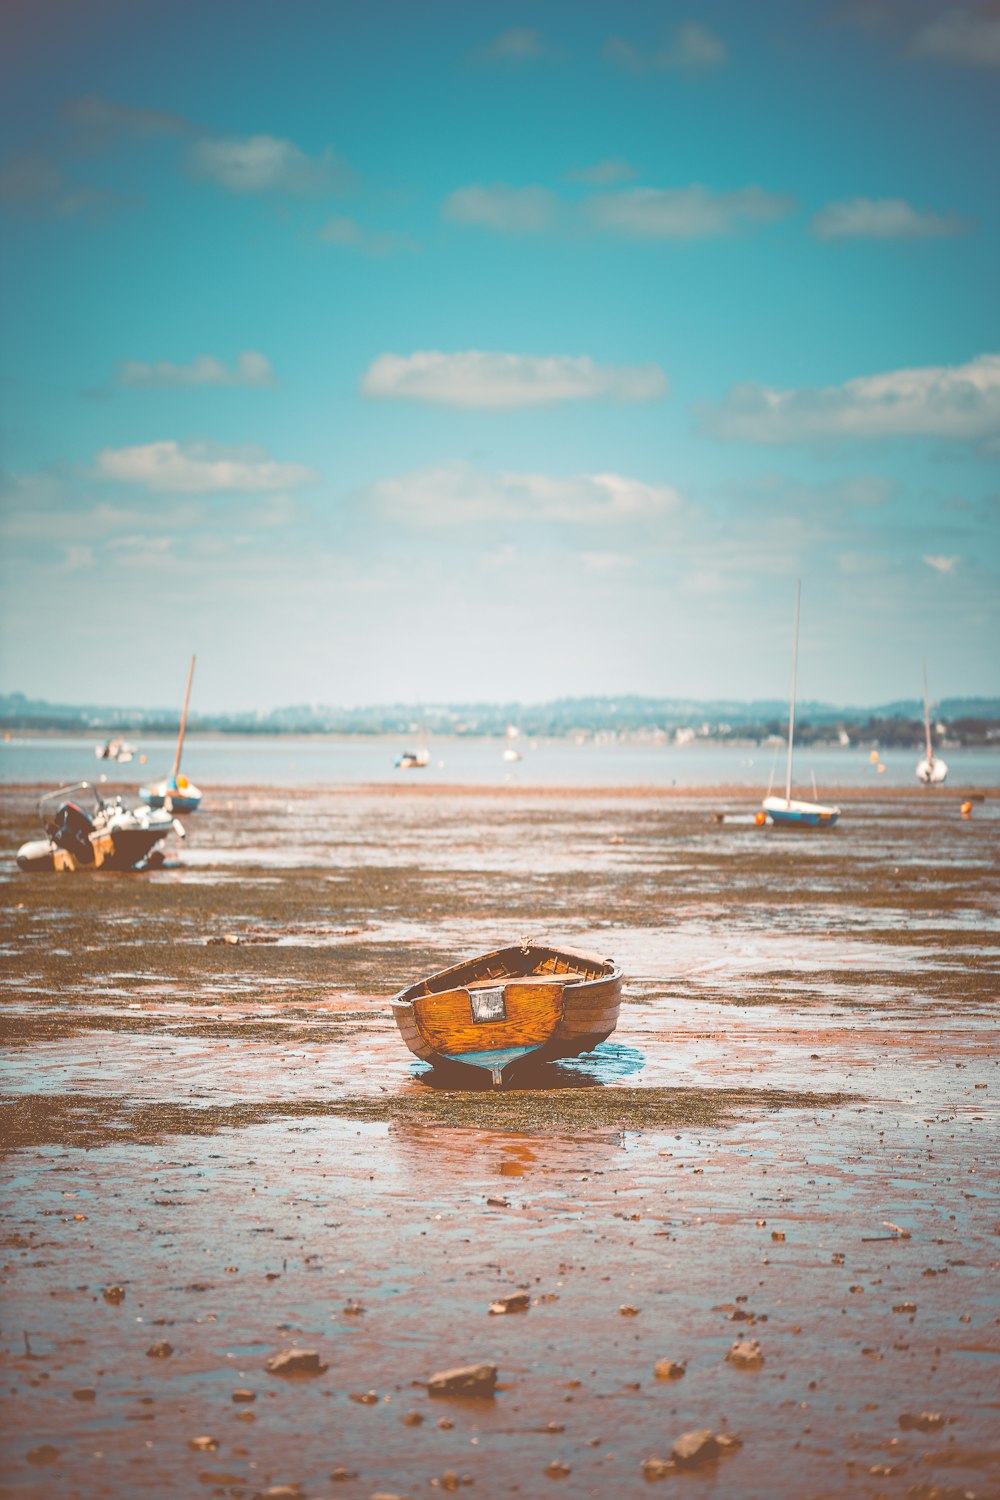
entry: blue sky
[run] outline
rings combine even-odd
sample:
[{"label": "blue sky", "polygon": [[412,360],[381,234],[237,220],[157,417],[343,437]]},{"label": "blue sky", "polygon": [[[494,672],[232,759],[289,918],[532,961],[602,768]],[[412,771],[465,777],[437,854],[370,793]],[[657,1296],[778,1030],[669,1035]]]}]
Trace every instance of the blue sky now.
[{"label": "blue sky", "polygon": [[802,693],[863,704],[917,692],[923,656],[938,695],[1000,692],[997,614],[1000,422],[997,171],[1000,15],[991,4],[894,3],[425,4],[61,4],[8,7],[2,51],[0,449],[3,538],[0,689],[66,700],[169,701],[197,649],[200,708],[639,692],[702,697],[782,694],[796,576],[803,578]]}]

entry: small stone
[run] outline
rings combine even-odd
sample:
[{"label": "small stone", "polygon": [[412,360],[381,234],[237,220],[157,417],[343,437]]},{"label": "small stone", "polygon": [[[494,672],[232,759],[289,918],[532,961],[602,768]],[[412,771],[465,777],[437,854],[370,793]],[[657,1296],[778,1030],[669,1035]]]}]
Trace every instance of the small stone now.
[{"label": "small stone", "polygon": [[126,1294],[124,1288],[118,1285],[112,1285],[104,1288],[102,1294],[104,1301],[110,1305],[118,1305],[124,1302]]},{"label": "small stone", "polygon": [[344,1316],[362,1316],[365,1311],[364,1307],[359,1303],[354,1301],[349,1301],[342,1310]]},{"label": "small stone", "polygon": [[331,1472],[330,1477],[331,1481],[338,1483],[347,1481],[357,1477],[356,1471],[351,1471],[342,1466],[339,1466]]},{"label": "small stone", "polygon": [[510,1206],[509,1200],[505,1198],[495,1197],[488,1197],[486,1201],[487,1206],[499,1207],[506,1208]]},{"label": "small stone", "polygon": [[282,1484],[271,1486],[257,1493],[255,1500],[299,1500],[302,1495],[301,1486],[296,1483],[291,1484]]},{"label": "small stone", "polygon": [[516,1293],[497,1300],[490,1304],[489,1311],[490,1315],[502,1315],[511,1313],[526,1312],[530,1306],[530,1296],[526,1293]]},{"label": "small stone", "polygon": [[211,1436],[204,1435],[193,1438],[188,1441],[188,1446],[190,1450],[197,1452],[212,1452],[217,1451],[219,1447],[219,1443],[217,1439]]},{"label": "small stone", "polygon": [[292,1348],[272,1355],[266,1363],[267,1372],[277,1376],[294,1378],[316,1376],[326,1371],[328,1365],[322,1362],[317,1351],[304,1349]]},{"label": "small stone", "polygon": [[674,1380],[682,1378],[686,1372],[686,1365],[669,1359],[661,1359],[654,1365],[654,1375],[657,1380]]},{"label": "small stone", "polygon": [[545,1467],[544,1472],[548,1478],[559,1479],[568,1477],[571,1473],[571,1469],[569,1465],[560,1461],[553,1461]]},{"label": "small stone", "polygon": [[437,1483],[438,1487],[449,1492],[455,1492],[459,1487],[460,1483],[459,1476],[452,1471],[446,1471],[440,1477]]},{"label": "small stone", "polygon": [[96,1400],[97,1393],[95,1388],[90,1387],[76,1388],[72,1393],[73,1398],[79,1401],[90,1402]]},{"label": "small stone", "polygon": [[366,1392],[355,1392],[349,1393],[349,1399],[359,1404],[369,1406],[378,1404],[379,1398],[378,1393],[372,1389]]},{"label": "small stone", "polygon": [[28,1451],[26,1455],[27,1461],[35,1466],[46,1466],[55,1462],[59,1457],[60,1450],[49,1444],[43,1444]]},{"label": "small stone", "polygon": [[766,1227],[766,1219],[757,1219],[755,1222],[756,1227]]},{"label": "small stone", "polygon": [[896,1314],[915,1314],[917,1310],[917,1305],[912,1302],[904,1302],[893,1306],[892,1311]]},{"label": "small stone", "polygon": [[173,1352],[173,1347],[167,1340],[162,1340],[153,1344],[146,1352],[147,1357],[160,1359],[169,1358]]},{"label": "small stone", "polygon": [[900,1428],[904,1430],[915,1430],[923,1432],[931,1432],[941,1429],[944,1425],[944,1416],[939,1413],[924,1412],[919,1414],[903,1413],[898,1420]]},{"label": "small stone", "polygon": [[648,1482],[663,1479],[676,1472],[676,1465],[670,1460],[665,1460],[659,1457],[651,1456],[644,1461],[642,1467],[644,1477]]},{"label": "small stone", "polygon": [[759,1344],[757,1340],[736,1341],[726,1355],[725,1360],[740,1368],[750,1369],[763,1367],[764,1359]]},{"label": "small stone", "polygon": [[633,1305],[627,1304],[622,1304],[619,1308],[619,1315],[631,1317],[639,1315],[639,1309]]},{"label": "small stone", "polygon": [[497,1378],[497,1367],[489,1362],[450,1369],[433,1375],[428,1382],[429,1393],[433,1396],[450,1396],[492,1398],[495,1393]]},{"label": "small stone", "polygon": [[850,1293],[855,1294],[861,1294],[864,1290],[863,1286],[856,1284],[850,1286],[849,1289]]},{"label": "small stone", "polygon": [[254,1391],[244,1388],[239,1388],[232,1392],[231,1400],[235,1403],[253,1403],[256,1399],[256,1395]]},{"label": "small stone", "polygon": [[672,1458],[678,1468],[694,1468],[716,1459],[721,1451],[714,1434],[709,1428],[683,1434],[672,1446]]},{"label": "small stone", "polygon": [[868,1472],[871,1476],[880,1477],[890,1477],[898,1471],[892,1466],[884,1464],[875,1464],[869,1467]]},{"label": "small stone", "polygon": [[721,1454],[737,1451],[742,1445],[742,1439],[734,1434],[720,1433],[716,1435],[716,1442]]},{"label": "small stone", "polygon": [[404,1415],[402,1419],[405,1425],[415,1427],[421,1425],[425,1419],[422,1413],[416,1410],[412,1410]]},{"label": "small stone", "polygon": [[781,1231],[772,1230],[771,1235],[771,1240],[775,1242],[783,1242],[785,1239],[785,1233]]},{"label": "small stone", "polygon": [[438,1422],[439,1429],[444,1430],[451,1430],[454,1426],[454,1422],[450,1419],[446,1417],[441,1417]]}]

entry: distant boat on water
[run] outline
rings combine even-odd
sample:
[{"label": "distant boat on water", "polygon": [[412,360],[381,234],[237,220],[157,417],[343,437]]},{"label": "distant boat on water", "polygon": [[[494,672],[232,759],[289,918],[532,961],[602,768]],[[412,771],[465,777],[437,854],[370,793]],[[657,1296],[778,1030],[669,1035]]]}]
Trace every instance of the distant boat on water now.
[{"label": "distant boat on water", "polygon": [[193,813],[199,808],[203,793],[180,772],[180,766],[196,657],[192,656],[190,665],[174,762],[170,776],[159,782],[140,788],[139,796],[151,808],[165,808],[172,813]]},{"label": "distant boat on water", "polygon": [[108,740],[102,745],[95,747],[95,756],[99,759],[111,760],[119,764],[127,764],[133,760],[137,747],[120,738],[113,738]]},{"label": "distant boat on water", "polygon": [[775,826],[793,828],[830,828],[836,824],[840,816],[840,808],[817,803],[792,799],[794,728],[796,697],[801,581],[797,581],[793,644],[785,796],[781,797],[769,794],[763,801],[762,806],[764,812]]},{"label": "distant boat on water", "polygon": [[523,757],[516,744],[520,736],[520,729],[512,724],[508,724],[506,732],[507,744],[502,753],[502,760],[509,762],[520,762]]},{"label": "distant boat on water", "polygon": [[918,780],[925,785],[939,785],[944,783],[948,774],[948,767],[944,760],[934,755],[930,719],[930,710],[927,683],[926,662],[923,662],[923,673],[925,742],[925,756],[917,763],[916,772]]},{"label": "distant boat on water", "polygon": [[394,761],[394,768],[408,770],[426,768],[430,761],[430,754],[424,724],[421,717],[418,742],[416,749],[409,749],[402,752]]}]

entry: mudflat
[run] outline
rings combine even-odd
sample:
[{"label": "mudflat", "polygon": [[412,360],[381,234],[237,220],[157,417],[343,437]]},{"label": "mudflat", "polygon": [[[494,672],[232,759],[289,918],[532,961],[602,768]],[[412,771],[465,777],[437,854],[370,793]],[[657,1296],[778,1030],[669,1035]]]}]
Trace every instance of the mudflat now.
[{"label": "mudflat", "polygon": [[[4,1434],[0,1497],[252,1496],[503,1495],[895,1496],[931,1500],[1000,1495],[1000,1205],[997,1200],[1000,799],[987,797],[964,819],[950,789],[851,798],[839,828],[821,835],[755,829],[747,793],[401,788],[210,791],[166,869],[143,875],[22,876],[11,854],[33,831],[33,789],[6,789],[0,827],[3,890],[0,1421]],[[511,1091],[459,1090],[413,1063],[385,1001],[419,975],[521,936],[547,937],[615,956],[628,976],[618,1032],[591,1057],[530,1073]],[[496,1366],[482,1396],[432,1394],[431,1377],[456,1366]]]}]

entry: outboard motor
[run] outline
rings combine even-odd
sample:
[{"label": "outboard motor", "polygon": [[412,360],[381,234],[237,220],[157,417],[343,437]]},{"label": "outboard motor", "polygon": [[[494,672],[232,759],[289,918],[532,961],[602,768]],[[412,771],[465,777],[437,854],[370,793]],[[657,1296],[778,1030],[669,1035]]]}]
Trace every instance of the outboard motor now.
[{"label": "outboard motor", "polygon": [[86,865],[94,862],[94,850],[89,837],[93,827],[92,821],[83,809],[73,802],[68,802],[59,807],[46,827],[46,831],[56,845],[70,853],[79,864]]}]

